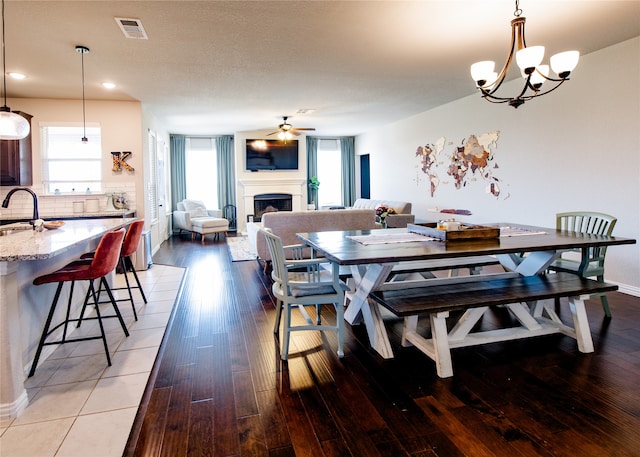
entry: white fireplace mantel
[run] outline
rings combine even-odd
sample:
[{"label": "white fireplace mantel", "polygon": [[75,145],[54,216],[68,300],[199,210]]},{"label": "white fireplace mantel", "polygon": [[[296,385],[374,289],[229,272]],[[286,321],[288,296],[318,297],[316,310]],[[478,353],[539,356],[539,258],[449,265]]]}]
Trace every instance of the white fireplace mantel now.
[{"label": "white fireplace mantel", "polygon": [[238,215],[239,229],[242,230],[246,227],[246,216],[253,213],[253,200],[255,195],[271,193],[284,193],[292,195],[292,211],[302,211],[306,209],[306,179],[297,178],[286,178],[264,179],[256,178],[238,180],[238,188],[240,195],[238,195]]}]

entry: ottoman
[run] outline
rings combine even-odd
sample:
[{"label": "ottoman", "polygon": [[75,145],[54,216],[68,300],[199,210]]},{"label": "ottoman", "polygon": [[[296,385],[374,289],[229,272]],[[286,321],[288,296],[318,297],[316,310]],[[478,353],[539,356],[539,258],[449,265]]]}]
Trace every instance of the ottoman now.
[{"label": "ottoman", "polygon": [[215,234],[217,239],[219,233],[223,232],[226,234],[229,228],[229,222],[227,219],[208,216],[206,217],[199,217],[191,218],[192,229],[192,238],[194,240],[196,232],[200,234],[202,244],[204,244],[205,236],[209,234]]}]

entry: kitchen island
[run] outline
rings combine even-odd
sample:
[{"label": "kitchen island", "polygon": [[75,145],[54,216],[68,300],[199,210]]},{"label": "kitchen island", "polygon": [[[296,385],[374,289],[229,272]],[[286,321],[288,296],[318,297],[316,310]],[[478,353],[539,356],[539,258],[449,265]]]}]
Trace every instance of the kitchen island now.
[{"label": "kitchen island", "polygon": [[[102,235],[108,231],[129,226],[136,218],[107,218],[103,219],[70,220],[58,229],[39,232],[32,230],[16,230],[0,238],[0,420],[6,420],[17,416],[29,404],[24,384],[55,289],[55,284],[35,286],[31,283],[35,277],[53,271],[78,258],[81,254],[95,249]],[[87,285],[78,284],[79,289],[74,295],[74,307],[81,308]],[[56,347],[49,346],[50,352],[42,354],[45,359]],[[61,300],[68,299],[64,295]]]}]

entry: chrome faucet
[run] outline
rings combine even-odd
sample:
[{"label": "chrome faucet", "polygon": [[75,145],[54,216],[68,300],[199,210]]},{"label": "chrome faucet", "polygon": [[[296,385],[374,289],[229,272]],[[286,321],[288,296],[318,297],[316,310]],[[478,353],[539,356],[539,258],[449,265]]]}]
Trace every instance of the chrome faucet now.
[{"label": "chrome faucet", "polygon": [[6,196],[2,204],[2,208],[7,208],[9,204],[10,199],[14,193],[21,190],[27,192],[31,194],[33,198],[33,220],[29,222],[35,227],[35,221],[39,219],[38,202],[38,198],[35,192],[28,188],[22,187],[18,187],[10,190]]}]

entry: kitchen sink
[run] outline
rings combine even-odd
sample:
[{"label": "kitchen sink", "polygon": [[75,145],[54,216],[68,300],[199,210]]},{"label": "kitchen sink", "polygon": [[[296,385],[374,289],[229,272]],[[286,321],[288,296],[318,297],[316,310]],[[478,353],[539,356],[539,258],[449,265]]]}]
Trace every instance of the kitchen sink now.
[{"label": "kitchen sink", "polygon": [[14,223],[0,226],[0,236],[6,236],[11,234],[17,232],[25,230],[33,230],[33,226],[27,223]]}]

